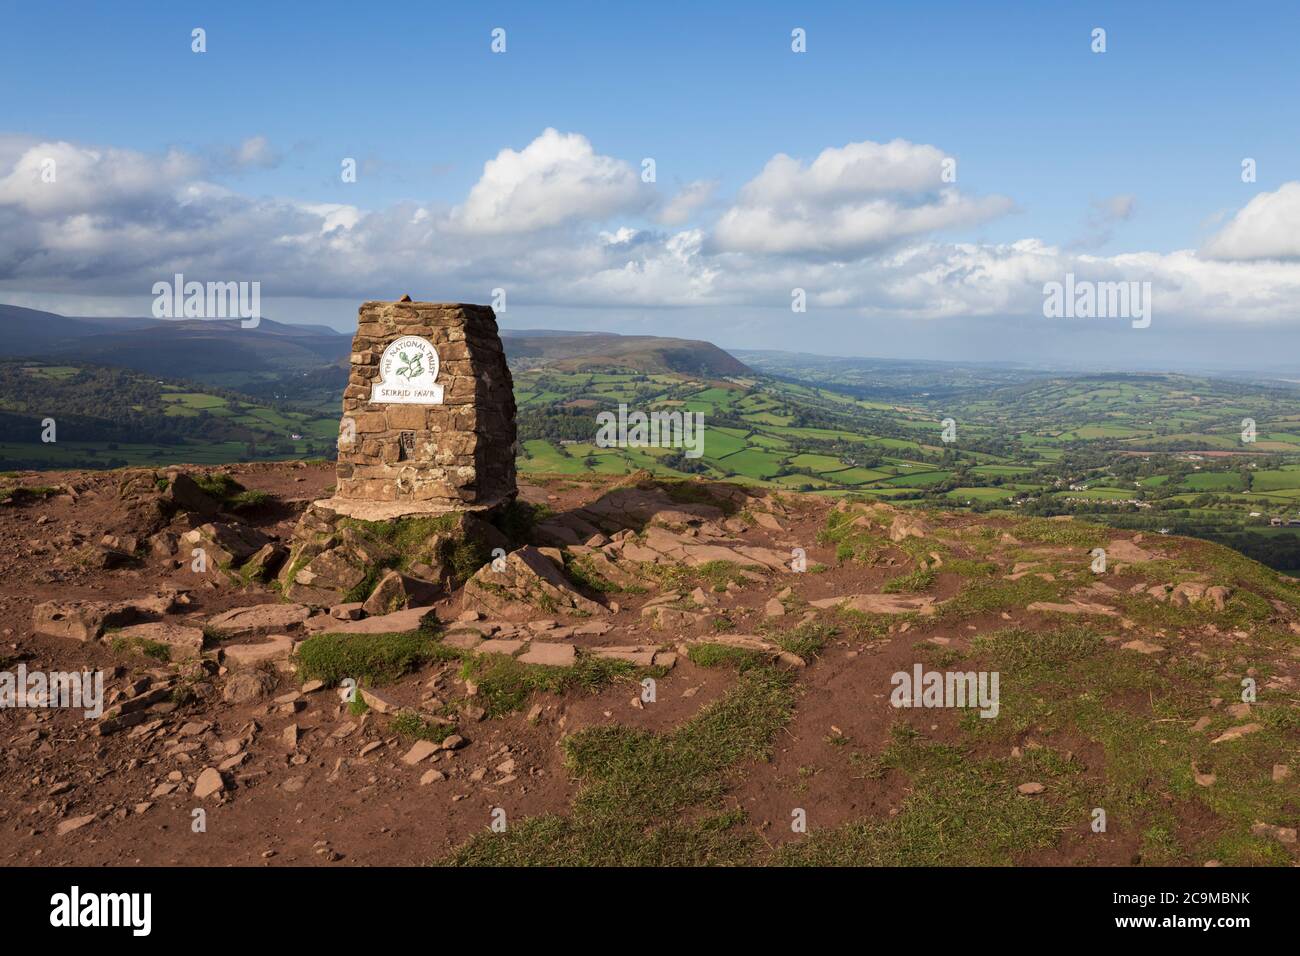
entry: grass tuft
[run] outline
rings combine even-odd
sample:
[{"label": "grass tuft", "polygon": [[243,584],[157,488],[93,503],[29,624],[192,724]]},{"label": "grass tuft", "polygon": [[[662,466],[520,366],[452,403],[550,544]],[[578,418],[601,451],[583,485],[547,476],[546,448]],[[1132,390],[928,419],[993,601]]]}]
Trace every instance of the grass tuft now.
[{"label": "grass tuft", "polygon": [[347,677],[373,687],[391,682],[432,660],[448,657],[453,652],[439,644],[435,633],[429,629],[402,633],[360,634],[323,633],[314,635],[301,643],[296,651],[300,675],[304,680],[318,679],[333,687]]},{"label": "grass tuft", "polygon": [[763,666],[743,673],[735,687],[676,731],[660,735],[621,727],[591,728],[565,739],[566,764],[581,787],[569,816],[542,816],[512,824],[504,834],[484,832],[454,853],[447,863],[464,866],[643,866],[740,864],[751,860],[759,847],[756,837],[742,828],[744,813],[721,805],[727,769],[739,761],[766,758],[773,737],[789,718],[794,704],[790,676]]},{"label": "grass tuft", "polygon": [[[1085,818],[1085,802],[1074,778],[1081,768],[1058,760],[1059,776],[1046,766],[1015,766],[1008,760],[975,758],[960,747],[924,742],[904,725],[895,725],[891,743],[879,762],[883,768],[906,772],[912,790],[895,817],[864,821],[810,833],[802,842],[787,845],[773,856],[777,865],[826,866],[983,866],[1012,864],[1024,851],[1054,846],[1062,832]],[[1049,785],[1047,795],[1028,799],[1015,791],[1027,774]]]},{"label": "grass tuft", "polygon": [[541,691],[559,694],[574,688],[594,692],[616,681],[630,680],[637,669],[629,662],[580,654],[573,667],[563,668],[524,664],[512,658],[494,654],[467,656],[461,665],[461,677],[477,685],[476,701],[485,709],[489,717],[499,717],[522,709],[533,693]]}]

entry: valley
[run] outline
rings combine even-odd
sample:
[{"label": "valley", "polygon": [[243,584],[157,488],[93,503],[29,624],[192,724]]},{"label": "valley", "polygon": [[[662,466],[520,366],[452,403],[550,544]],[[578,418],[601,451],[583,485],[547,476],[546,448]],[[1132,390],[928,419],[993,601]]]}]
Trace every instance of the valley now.
[{"label": "valley", "polygon": [[[529,475],[621,475],[644,469],[658,476],[727,479],[770,489],[957,510],[1043,516],[1078,515],[1119,528],[1196,536],[1223,543],[1281,570],[1300,570],[1300,488],[1300,390],[1292,383],[1160,373],[1068,373],[1016,367],[820,357],[771,352],[727,352],[709,343],[647,336],[517,331],[502,335],[514,374],[520,438],[519,469]],[[291,373],[229,368],[224,347],[172,366],[190,375],[159,375],[157,356],[124,369],[57,356],[0,360],[0,471],[332,458],[344,368],[303,358]],[[600,447],[597,415],[620,407],[643,412],[688,412],[703,415],[702,455],[671,447]],[[57,441],[41,442],[43,420],[57,421]],[[184,344],[199,332],[170,326],[165,331]],[[270,322],[262,324],[283,341],[299,342],[299,332],[278,333]],[[115,361],[133,361],[135,346],[113,353]],[[224,341],[262,332],[230,328]],[[158,337],[152,327],[115,333]],[[308,337],[328,342],[324,331],[313,327]]]}]

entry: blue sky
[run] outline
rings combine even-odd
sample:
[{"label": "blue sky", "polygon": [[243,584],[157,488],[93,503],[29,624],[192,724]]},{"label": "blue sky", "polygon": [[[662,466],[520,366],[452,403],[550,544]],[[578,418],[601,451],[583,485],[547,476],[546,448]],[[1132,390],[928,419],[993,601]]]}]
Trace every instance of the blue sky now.
[{"label": "blue sky", "polygon": [[[140,311],[149,304],[144,278],[180,265],[215,279],[255,277],[266,252],[242,262],[217,242],[236,242],[237,226],[277,229],[293,206],[344,205],[372,223],[370,238],[351,241],[356,281],[339,282],[340,264],[320,263],[332,278],[315,287],[304,262],[266,272],[267,314],[346,326],[360,298],[388,296],[393,281],[427,296],[486,300],[485,284],[515,290],[508,324],[682,330],[757,347],[793,347],[788,311],[775,295],[743,296],[750,275],[797,274],[799,263],[819,263],[807,281],[820,339],[870,354],[888,331],[887,351],[901,354],[968,334],[972,347],[986,336],[989,318],[1027,320],[1041,294],[934,287],[929,304],[887,260],[926,244],[926,276],[949,243],[991,248],[1032,240],[1054,249],[1050,269],[1084,271],[1093,256],[1109,260],[1098,276],[1176,284],[1163,315],[1208,331],[1241,334],[1221,312],[1243,306],[1251,334],[1289,335],[1292,318],[1280,303],[1297,287],[1290,238],[1257,231],[1296,228],[1284,185],[1298,178],[1296,7],[1280,4],[835,3],[504,4],[95,4],[5,4],[0,39],[0,82],[8,92],[0,117],[0,223],[7,207],[38,237],[0,262],[0,300],[74,311]],[[776,252],[720,242],[719,220],[779,153],[811,165],[823,151],[897,140],[957,158],[962,199],[1002,204],[832,253],[791,243]],[[431,222],[463,205],[501,150],[523,151],[549,127],[636,171],[645,156],[656,160],[658,208],[690,184],[708,184],[709,195],[681,222],[658,221],[641,199],[606,203],[510,236],[511,250],[570,249],[569,263],[535,262],[519,274],[470,243],[429,241],[430,272],[402,270],[372,237],[386,210],[424,209]],[[14,182],[23,163],[50,142],[130,153],[145,167],[172,151],[193,158],[194,168],[171,184],[171,198],[189,179],[264,205],[252,220],[233,219],[230,232],[190,236],[123,256],[122,237],[175,224],[170,216],[123,207],[156,203],[137,188],[93,211],[126,219],[107,256],[95,256],[96,236],[63,255],[62,275],[42,242],[78,212],[73,203],[44,218]],[[619,269],[617,258],[596,262],[595,235],[633,229],[638,267],[670,252],[673,231],[700,230],[700,260],[673,295],[584,281],[583,269]],[[1211,246],[1238,271],[1185,283],[1185,262],[1122,260],[1127,255],[1160,257]],[[1257,196],[1271,203],[1226,239],[1215,237]],[[1038,288],[1041,275],[999,254],[1000,267]],[[894,210],[930,209],[931,200],[908,188]],[[357,183],[339,181],[342,156],[362,164]],[[807,29],[808,53],[790,52],[793,27]],[[1257,159],[1258,181],[1241,182],[1242,157]],[[207,30],[207,53],[190,52],[193,27]],[[488,49],[494,27],[506,29],[507,53]],[[1089,50],[1092,28],[1107,30],[1105,54]],[[1244,304],[1223,291],[1259,284]],[[183,206],[213,220],[231,211]],[[877,299],[869,291],[884,284],[899,290]]]}]

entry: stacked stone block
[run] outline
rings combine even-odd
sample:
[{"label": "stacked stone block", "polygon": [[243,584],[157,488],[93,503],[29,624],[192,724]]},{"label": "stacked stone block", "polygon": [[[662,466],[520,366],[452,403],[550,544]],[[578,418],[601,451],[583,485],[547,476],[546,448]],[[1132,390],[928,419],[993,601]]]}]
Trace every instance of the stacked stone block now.
[{"label": "stacked stone block", "polygon": [[[369,301],[360,306],[358,328],[353,341],[350,379],[344,395],[334,502],[342,506],[348,502],[399,503],[410,505],[412,512],[493,508],[516,497],[516,412],[511,379],[492,308],[485,306],[411,301],[408,297],[396,302]],[[370,402],[372,387],[380,378],[380,361],[387,347],[404,336],[418,336],[431,342],[440,359],[437,380],[443,391],[442,404],[394,404]]]}]

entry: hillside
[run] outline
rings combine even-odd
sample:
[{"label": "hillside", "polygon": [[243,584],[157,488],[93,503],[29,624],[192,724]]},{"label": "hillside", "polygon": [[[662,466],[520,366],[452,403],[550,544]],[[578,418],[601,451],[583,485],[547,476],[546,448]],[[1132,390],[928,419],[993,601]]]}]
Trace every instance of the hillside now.
[{"label": "hillside", "polygon": [[[110,468],[138,464],[180,461],[210,463],[271,457],[276,458],[333,456],[338,412],[320,413],[311,406],[276,400],[276,395],[260,399],[239,392],[117,368],[94,365],[50,364],[0,360],[0,470],[71,467]],[[41,440],[49,418],[57,425],[53,441]],[[337,403],[332,386],[328,391],[332,405]]]},{"label": "hillside", "polygon": [[[6,668],[104,671],[109,709],[87,720],[73,710],[0,712],[0,853],[7,865],[206,865],[585,864],[608,865],[1297,865],[1300,779],[1295,743],[1300,726],[1300,591],[1295,583],[1221,547],[1188,539],[1118,532],[1080,522],[913,511],[721,483],[566,478],[525,482],[523,507],[499,528],[468,522],[353,523],[306,564],[284,553],[305,506],[334,483],[329,465],[257,464],[210,472],[51,473],[0,489],[0,614]],[[334,609],[284,600],[286,588],[363,559],[371,569]],[[971,674],[976,701],[903,690],[917,674]],[[505,575],[480,567],[489,540],[511,552]],[[188,826],[195,806],[209,809],[208,834],[195,840]],[[338,696],[348,677],[363,688],[352,704]],[[192,569],[196,544],[212,556],[202,573]]]},{"label": "hillside", "polygon": [[[351,336],[322,325],[280,323],[263,318],[256,327],[243,328],[239,320],[197,319],[173,320],[127,317],[74,317],[0,304],[0,356],[50,362],[87,362],[241,388],[263,389],[284,384],[285,373],[321,374],[341,367],[349,353]],[[694,375],[716,378],[752,374],[746,365],[708,341],[664,337],[555,330],[501,330],[509,360],[520,370],[543,366],[567,370],[613,370]],[[342,372],[331,374],[342,390]]]},{"label": "hillside", "polygon": [[[548,366],[516,374],[524,471],[621,474],[640,468],[678,477],[696,474],[837,497],[851,494],[886,501],[1046,516],[1076,514],[1129,529],[1197,535],[1229,544],[1278,568],[1300,569],[1300,539],[1290,522],[1300,501],[1300,431],[1296,430],[1300,392],[1295,387],[1167,374],[1064,375],[971,366],[955,370],[932,363],[835,360],[841,379],[833,384],[763,376],[717,382],[687,376],[565,372]],[[680,449],[647,447],[603,448],[595,445],[594,415],[619,403],[642,409],[687,410],[704,416],[701,457],[687,459]],[[1252,442],[1242,442],[1243,418],[1256,422]],[[945,420],[951,420],[951,441],[944,441]]]},{"label": "hillside", "polygon": [[[765,375],[733,362],[708,343],[691,343],[690,357],[707,359],[704,373],[629,370],[628,365],[681,366],[680,340],[533,330],[504,336],[514,373],[521,439],[520,469],[530,473],[623,474],[642,468],[666,476],[701,475],[836,497],[855,495],[885,501],[1046,516],[1073,514],[1134,530],[1188,534],[1226,543],[1277,568],[1300,571],[1300,480],[1300,391],[1293,384],[1165,374],[1067,375],[1007,367],[806,356],[789,353],[746,353]],[[130,389],[92,388],[89,402],[80,375],[99,380],[113,370],[68,359],[23,362],[24,374],[0,377],[0,470],[331,456],[346,368],[302,358],[306,366],[296,371],[165,372],[146,390],[170,392],[141,403]],[[597,447],[595,416],[623,404],[634,410],[699,413],[705,424],[698,458],[672,447]],[[61,421],[60,443],[41,443],[39,423],[49,413]],[[211,333],[240,343],[253,330],[211,329]],[[1244,419],[1257,423],[1253,442],[1242,442]],[[944,421],[951,419],[953,441],[943,439]]]},{"label": "hillside", "polygon": [[542,366],[564,371],[591,371],[632,370],[649,374],[675,373],[710,378],[750,375],[752,371],[742,362],[708,341],[649,336],[550,331],[540,334],[535,332],[503,330],[501,334],[512,369],[523,371]]},{"label": "hillside", "polygon": [[51,350],[66,348],[70,343],[99,334],[146,329],[157,324],[157,320],[141,318],[82,318],[68,317],[49,312],[4,304],[0,304],[0,356],[38,356]]},{"label": "hillside", "polygon": [[320,325],[290,325],[263,318],[256,327],[243,328],[237,319],[162,320],[146,318],[72,318],[10,306],[0,306],[0,356],[45,360],[93,362],[163,376],[203,379],[263,372],[281,375],[346,361],[351,339]]}]

